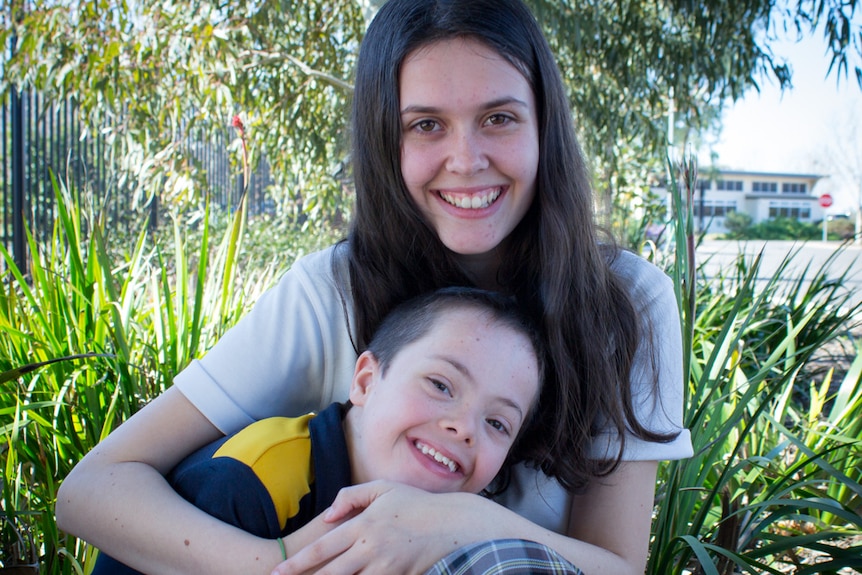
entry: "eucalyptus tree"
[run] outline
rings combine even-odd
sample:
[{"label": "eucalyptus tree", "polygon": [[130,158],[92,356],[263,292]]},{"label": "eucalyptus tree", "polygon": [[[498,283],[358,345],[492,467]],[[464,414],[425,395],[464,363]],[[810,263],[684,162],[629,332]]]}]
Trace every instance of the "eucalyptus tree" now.
[{"label": "eucalyptus tree", "polygon": [[799,0],[794,4],[765,0],[626,0],[604,1],[528,0],[546,31],[568,86],[581,138],[594,162],[601,207],[606,214],[614,207],[624,222],[631,202],[644,201],[647,174],[662,173],[669,141],[676,141],[678,150],[683,150],[691,135],[715,129],[720,122],[721,109],[768,78],[790,88],[793,65],[771,50],[777,39],[823,34],[824,48],[832,51],[832,61],[823,73],[831,72],[837,80],[848,81],[848,70],[852,69],[862,89],[862,20],[856,12],[856,0]]},{"label": "eucalyptus tree", "polygon": [[[73,97],[90,123],[112,138],[116,149],[150,194],[156,188],[175,201],[187,189],[182,183],[202,179],[187,142],[228,131],[233,116],[239,114],[251,160],[266,156],[279,180],[283,195],[306,208],[332,215],[349,206],[349,169],[347,123],[352,71],[363,30],[381,2],[372,0],[14,0],[0,33],[6,45],[15,39],[14,55],[2,65],[2,87],[28,85],[57,97]],[[848,82],[851,69],[862,88],[862,29],[854,0],[799,0],[785,5],[773,0],[528,0],[554,49],[568,88],[580,136],[593,162],[606,209],[614,196],[629,200],[628,192],[644,189],[647,174],[663,165],[670,130],[697,131],[716,125],[721,108],[770,76],[790,87],[793,65],[771,51],[773,40],[790,35],[823,34],[825,48],[834,55],[828,72]],[[673,108],[675,123],[668,130],[668,118]]]},{"label": "eucalyptus tree", "polygon": [[[185,203],[189,190],[200,190],[205,179],[194,152],[195,143],[220,135],[233,138],[232,150],[241,150],[232,118],[238,116],[251,164],[265,156],[285,193],[308,208],[321,196],[332,206],[339,202],[343,189],[334,174],[343,171],[347,102],[352,91],[350,77],[366,20],[355,0],[283,1],[234,0],[210,2],[191,0],[38,0],[19,3],[5,18],[0,34],[7,46],[14,40],[12,55],[1,68],[4,93],[13,85],[35,89],[50,98],[72,98],[90,127],[100,130],[146,197],[156,192],[172,203]],[[234,171],[241,171],[242,154],[234,153]]]}]

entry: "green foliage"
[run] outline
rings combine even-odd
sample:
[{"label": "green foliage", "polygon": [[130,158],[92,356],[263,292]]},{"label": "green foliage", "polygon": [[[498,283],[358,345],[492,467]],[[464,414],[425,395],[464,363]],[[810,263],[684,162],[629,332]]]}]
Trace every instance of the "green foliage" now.
[{"label": "green foliage", "polygon": [[[49,98],[73,98],[89,130],[102,132],[123,176],[137,182],[142,202],[156,192],[165,205],[186,205],[202,199],[187,197],[206,180],[194,152],[194,143],[226,134],[235,114],[242,115],[253,166],[264,156],[279,179],[280,195],[305,208],[327,201],[336,209],[341,201],[341,183],[333,177],[345,158],[346,101],[351,92],[349,78],[365,22],[354,0],[261,2],[249,0],[216,4],[171,0],[110,3],[100,0],[65,2],[42,0],[27,4],[0,34],[5,48],[13,34],[17,41],[14,55],[0,67],[4,94],[12,84],[33,87]],[[238,144],[234,146],[233,164],[237,174],[242,170]]]},{"label": "green foliage", "polygon": [[246,260],[242,239],[247,236],[245,209],[239,209],[224,225],[223,239],[214,246],[207,216],[190,243],[180,225],[174,224],[171,237],[151,245],[143,225],[131,251],[122,258],[105,250],[104,223],[99,214],[87,210],[75,195],[54,180],[58,213],[52,241],[42,246],[30,239],[30,276],[22,276],[9,253],[1,248],[5,266],[0,296],[0,421],[4,448],[1,452],[3,489],[0,515],[30,530],[39,551],[43,573],[73,573],[90,559],[91,549],[57,531],[52,512],[59,480],[102,438],[170,384],[173,376],[193,358],[202,355],[296,256],[329,238],[294,229],[280,243],[280,256],[254,271],[246,269],[239,276],[240,259]]},{"label": "green foliage", "polygon": [[791,65],[772,52],[770,44],[781,37],[808,35],[822,29],[825,47],[832,51],[835,76],[842,79],[852,67],[862,88],[862,37],[859,24],[851,21],[857,1],[813,0],[782,7],[773,1],[733,0],[634,2],[626,1],[573,3],[554,0],[528,0],[538,20],[545,30],[567,84],[581,141],[593,161],[599,184],[600,212],[607,214],[617,194],[624,191],[627,184],[614,182],[619,178],[644,187],[648,180],[637,177],[646,162],[662,161],[668,141],[668,116],[673,109],[674,119],[672,130],[678,149],[685,149],[692,136],[713,128],[720,122],[721,108],[729,101],[735,101],[765,78],[776,78],[782,87],[791,85]]},{"label": "green foliage", "polygon": [[[830,280],[829,262],[817,270],[804,269],[797,278],[790,275],[791,253],[770,280],[758,285],[759,257],[751,263],[740,257],[736,266],[710,282],[699,276],[693,255],[693,217],[680,206],[677,211],[676,259],[673,268],[681,310],[684,347],[691,352],[685,371],[688,383],[685,421],[692,434],[695,453],[691,459],[663,464],[660,471],[657,506],[648,574],[714,573],[781,573],[800,556],[821,555],[818,565],[798,565],[793,573],[837,573],[842,567],[860,568],[860,544],[851,542],[862,533],[862,518],[858,513],[862,499],[862,438],[857,414],[862,405],[862,348],[840,386],[832,386],[831,370],[821,382],[807,380],[806,367],[818,349],[858,322],[859,304],[850,304],[850,292],[845,288],[846,272]],[[673,184],[677,206],[689,205],[682,196],[695,190],[694,165],[686,164],[683,171],[683,191]],[[811,393],[805,397],[798,392],[807,387]]]},{"label": "green foliage", "polygon": [[[196,2],[189,0],[144,0],[132,2],[34,0],[1,15],[0,38],[4,47],[15,38],[14,55],[0,67],[0,89],[5,95],[12,85],[33,87],[50,98],[73,98],[91,131],[102,132],[124,178],[138,182],[141,201],[158,192],[164,205],[186,205],[201,200],[190,196],[205,178],[194,152],[194,143],[227,133],[233,114],[240,114],[246,126],[252,165],[265,156],[277,178],[276,200],[323,219],[343,216],[349,204],[341,186],[349,184],[346,123],[353,67],[366,22],[362,8],[382,2],[347,0]],[[555,52],[566,83],[584,145],[594,161],[607,209],[615,192],[644,186],[643,165],[663,156],[671,99],[677,119],[674,131],[699,132],[717,123],[723,103],[740,97],[767,75],[776,76],[782,85],[790,85],[790,66],[770,50],[770,43],[785,34],[821,34],[834,57],[832,71],[838,79],[854,69],[859,76],[862,53],[857,26],[850,20],[857,1],[813,0],[782,8],[768,0],[736,0],[572,3],[553,0],[529,1]],[[240,171],[238,154],[232,155],[236,174]]]},{"label": "green foliage", "polygon": [[746,236],[752,223],[752,218],[747,212],[731,211],[726,215],[724,224],[726,229],[728,230],[727,237],[731,239],[742,238]]},{"label": "green foliage", "polygon": [[[836,572],[844,566],[858,566],[860,547],[847,542],[862,532],[862,442],[862,349],[840,382],[809,367],[815,352],[857,322],[859,305],[850,305],[846,274],[828,274],[830,263],[791,275],[792,253],[772,279],[759,280],[759,261],[743,260],[708,282],[695,266],[693,216],[677,190],[673,236],[677,249],[670,264],[682,310],[687,382],[686,423],[692,433],[695,457],[661,465],[649,574],[728,573],[734,565],[749,573],[782,573],[782,563],[810,553],[825,554],[828,567],[798,566],[796,573]],[[214,342],[297,255],[332,239],[329,233],[315,235],[273,223],[256,239],[261,246],[282,235],[272,253],[281,256],[259,274],[239,270],[239,260],[249,258],[243,241],[251,235],[242,209],[226,220],[209,213],[194,234],[174,225],[171,236],[151,242],[142,229],[130,253],[120,257],[106,250],[100,215],[86,210],[76,196],[55,182],[59,213],[52,243],[42,246],[32,243],[31,275],[24,278],[4,251],[7,270],[0,294],[0,387],[3,479],[2,516],[22,534],[20,545],[7,529],[9,546],[24,559],[37,548],[43,573],[81,573],[92,561],[92,548],[57,531],[52,511],[59,480],[109,431],[169,385],[173,374]],[[696,165],[685,164],[680,174],[687,194],[694,189]],[[224,237],[217,247],[212,244],[214,234]]]},{"label": "green foliage", "polygon": [[[750,224],[750,216],[748,220],[750,225],[744,226],[744,217],[732,214],[726,218],[725,224],[728,228],[727,239],[754,239],[777,240],[810,240],[822,238],[822,229],[820,225],[807,222],[802,222],[796,219],[783,217],[769,219],[755,224]],[[727,225],[729,219],[734,228]]]},{"label": "green foliage", "polygon": [[9,517],[0,513],[0,569],[22,574],[38,574],[38,555],[32,535],[26,524],[21,522],[15,517]]},{"label": "green foliage", "polygon": [[[823,238],[822,223],[813,223],[803,222],[790,218],[776,218],[753,224],[749,215],[742,212],[731,212],[725,218],[725,226],[729,232],[724,236],[728,239],[736,239],[747,240],[751,239],[798,240],[814,240]],[[827,222],[827,239],[831,241],[840,241],[852,239],[855,234],[855,227],[853,221],[838,218]]]},{"label": "green foliage", "polygon": [[647,235],[647,228],[655,222],[663,222],[667,220],[667,210],[660,196],[654,192],[651,185],[656,183],[655,173],[660,170],[658,163],[642,156],[642,150],[630,147],[619,151],[625,155],[620,160],[628,168],[620,172],[604,174],[604,179],[595,178],[594,189],[603,191],[599,194],[599,220],[605,222],[614,238],[623,246],[638,252],[642,251]]}]

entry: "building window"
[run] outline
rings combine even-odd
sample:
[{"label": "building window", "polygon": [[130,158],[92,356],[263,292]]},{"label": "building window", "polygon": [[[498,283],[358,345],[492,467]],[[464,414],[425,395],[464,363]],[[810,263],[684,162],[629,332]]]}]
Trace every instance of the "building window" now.
[{"label": "building window", "polygon": [[807,194],[807,185],[804,183],[782,183],[782,193],[793,194]]},{"label": "building window", "polygon": [[720,191],[743,191],[743,182],[740,180],[716,180],[716,189]]},{"label": "building window", "polygon": [[756,192],[777,193],[778,189],[777,182],[760,182],[756,181],[752,183],[752,191]]},{"label": "building window", "polygon": [[811,220],[811,208],[809,203],[786,201],[784,202],[769,202],[769,218],[778,218],[780,217],[801,220]]},{"label": "building window", "polygon": [[[706,200],[702,201],[703,213],[703,217],[708,218],[717,217],[724,217],[728,214],[736,211],[736,201]],[[701,217],[701,202],[695,199],[693,207],[693,212],[695,217]]]}]

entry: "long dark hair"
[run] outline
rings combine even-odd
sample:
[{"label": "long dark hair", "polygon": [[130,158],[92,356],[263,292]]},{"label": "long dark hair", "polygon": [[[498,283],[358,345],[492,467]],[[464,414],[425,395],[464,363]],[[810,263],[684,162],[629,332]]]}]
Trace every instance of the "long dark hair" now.
[{"label": "long dark hair", "polygon": [[[350,269],[358,344],[361,352],[386,314],[396,305],[419,294],[447,286],[473,284],[413,203],[402,177],[400,157],[402,131],[399,104],[399,75],[404,58],[422,46],[452,38],[472,38],[493,49],[523,74],[535,94],[539,129],[539,161],[535,200],[512,234],[497,282],[515,295],[541,328],[548,353],[546,377],[539,406],[540,420],[522,446],[527,459],[571,489],[585,485],[593,477],[609,474],[620,461],[626,431],[648,440],[668,440],[667,436],[648,431],[635,418],[629,381],[634,356],[640,344],[650,346],[647,327],[636,313],[624,286],[609,268],[617,250],[611,243],[601,243],[593,218],[591,180],[575,133],[562,80],[550,49],[529,9],[519,0],[389,0],[376,15],[361,45],[356,73],[352,125],[356,204],[349,235]],[[606,460],[591,459],[587,450],[598,429],[609,426],[623,439],[617,455]]]}]

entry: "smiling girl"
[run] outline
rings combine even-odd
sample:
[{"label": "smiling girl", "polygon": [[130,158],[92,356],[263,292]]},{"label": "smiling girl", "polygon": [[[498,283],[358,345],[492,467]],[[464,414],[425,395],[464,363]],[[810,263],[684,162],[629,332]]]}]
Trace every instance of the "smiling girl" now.
[{"label": "smiling girl", "polygon": [[669,278],[646,261],[600,240],[593,219],[590,177],[577,142],[563,84],[551,52],[535,20],[520,0],[389,0],[375,17],[363,42],[357,66],[352,127],[356,205],[347,242],[300,260],[207,355],[178,374],[173,387],[121,426],[82,460],[62,485],[57,506],[58,524],[122,560],[151,573],[267,573],[279,562],[277,546],[212,519],[175,495],[163,477],[177,462],[202,445],[264,417],[313,411],[346,394],[354,363],[385,315],[403,300],[446,286],[472,285],[513,294],[540,325],[548,352],[547,376],[538,405],[537,448],[526,458],[535,465],[516,467],[511,487],[497,503],[471,494],[434,494],[393,483],[371,483],[344,489],[326,516],[330,531],[277,566],[278,573],[423,573],[442,557],[472,543],[500,539],[530,540],[555,550],[586,573],[642,574],[647,556],[657,461],[689,456],[691,439],[682,425],[683,382],[678,312]]}]

